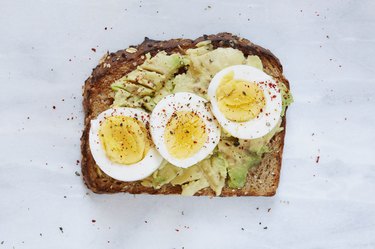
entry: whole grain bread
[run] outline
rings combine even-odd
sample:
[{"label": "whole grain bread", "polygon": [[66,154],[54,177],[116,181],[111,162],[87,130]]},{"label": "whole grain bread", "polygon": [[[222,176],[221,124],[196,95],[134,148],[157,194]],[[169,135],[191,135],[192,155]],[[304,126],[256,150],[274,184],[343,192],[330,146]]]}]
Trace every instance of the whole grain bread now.
[{"label": "whole grain bread", "polygon": [[[93,71],[91,75],[85,82],[83,96],[83,104],[85,116],[83,133],[81,140],[82,161],[81,162],[83,178],[88,188],[97,193],[106,193],[127,192],[133,194],[147,193],[150,194],[181,194],[181,187],[168,184],[157,190],[149,187],[145,187],[141,185],[140,181],[132,182],[124,182],[113,179],[100,170],[96,164],[90,151],[89,140],[90,120],[94,119],[100,113],[109,108],[113,101],[113,93],[109,85],[133,70],[145,60],[145,54],[149,53],[153,55],[163,50],[169,54],[178,52],[183,54],[187,49],[192,48],[198,43],[205,40],[211,40],[214,48],[221,47],[230,47],[241,50],[245,56],[252,55],[257,55],[261,59],[265,72],[286,85],[289,89],[289,83],[282,74],[283,72],[282,66],[279,61],[270,51],[252,43],[246,39],[235,36],[229,33],[220,33],[213,35],[205,35],[194,40],[186,39],[173,39],[165,41],[157,41],[146,38],[139,46],[133,46],[124,50],[120,50],[115,53],[107,53],[101,60],[99,64]],[[279,181],[286,126],[286,120],[284,115],[282,122],[283,131],[276,134],[270,142],[271,153],[265,153],[260,165],[251,169],[248,174],[246,185],[240,189],[232,189],[225,186],[220,196],[271,196],[275,194]],[[216,196],[210,188],[206,188],[196,193],[196,195]]]}]

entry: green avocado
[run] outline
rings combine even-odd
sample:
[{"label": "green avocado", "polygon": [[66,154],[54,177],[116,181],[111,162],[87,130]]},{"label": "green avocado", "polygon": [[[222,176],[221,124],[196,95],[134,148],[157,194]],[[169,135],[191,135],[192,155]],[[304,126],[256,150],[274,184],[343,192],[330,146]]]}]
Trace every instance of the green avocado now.
[{"label": "green avocado", "polygon": [[123,89],[119,88],[117,88],[117,90],[115,94],[113,105],[116,106],[126,106],[128,102],[127,100],[131,95],[131,94]]},{"label": "green avocado", "polygon": [[173,91],[174,93],[181,92],[189,92],[193,93],[195,92],[194,90],[196,83],[195,85],[195,80],[192,76],[185,73],[184,73],[176,76],[173,80],[174,87]]},{"label": "green avocado", "polygon": [[200,178],[200,179],[182,185],[182,191],[181,195],[187,196],[191,196],[193,195],[200,190],[204,188],[209,187],[209,185],[208,181],[204,178]]},{"label": "green avocado", "polygon": [[196,44],[195,48],[191,48],[186,51],[186,55],[187,54],[189,58],[190,57],[193,55],[201,55],[213,50],[213,46],[211,41],[209,40],[204,40],[206,41],[202,41]]},{"label": "green avocado", "polygon": [[166,80],[166,76],[158,73],[159,72],[147,71],[140,69],[136,69],[128,74],[125,78],[126,81],[130,81],[131,82],[136,83],[154,90],[158,90],[162,87],[165,80]]},{"label": "green avocado", "polygon": [[119,80],[118,80],[111,84],[111,89],[116,92],[120,89],[123,89],[124,91],[124,83],[125,81],[121,79]]},{"label": "green avocado", "polygon": [[153,99],[153,98],[149,96],[145,96],[144,98],[143,96],[143,107],[150,112],[153,110],[156,104]]},{"label": "green avocado", "polygon": [[167,55],[166,51],[161,51],[153,57],[151,58],[146,59],[146,61],[139,67],[144,70],[158,73],[165,76],[168,78],[176,73],[180,67],[181,68],[184,64],[182,62],[182,57],[178,54]]},{"label": "green avocado", "polygon": [[240,140],[232,138],[222,138],[218,145],[218,149],[222,156],[227,162],[228,166],[228,174],[229,178],[228,181],[228,185],[233,188],[242,188],[245,184],[248,171],[250,168],[259,164],[261,160],[261,156],[249,150],[249,147],[242,146]]},{"label": "green avocado", "polygon": [[169,81],[166,81],[163,87],[157,92],[153,98],[153,102],[156,104],[164,97],[172,93],[174,87],[173,82],[172,80],[167,80]]},{"label": "green avocado", "polygon": [[228,169],[229,180],[228,181],[228,186],[231,188],[241,188],[245,185],[248,172],[250,168],[257,165],[261,162],[261,158],[260,156],[256,154],[251,154],[253,155],[244,155],[243,157],[238,164],[229,164]]},{"label": "green avocado", "polygon": [[143,86],[139,84],[129,83],[131,82],[126,82],[123,87],[126,91],[134,95],[136,95],[140,97],[148,96],[153,94],[154,92],[155,91],[151,89]]},{"label": "green avocado", "polygon": [[178,175],[182,172],[182,169],[175,166],[169,163],[165,160],[164,160],[158,170],[154,172],[151,176],[145,179],[141,182],[142,185],[148,187],[152,187],[156,189],[160,188],[164,185],[169,183]]},{"label": "green avocado", "polygon": [[254,55],[251,55],[247,57],[245,64],[251,66],[252,66],[261,70],[263,70],[263,66],[262,62],[258,56]]},{"label": "green avocado", "polygon": [[181,185],[192,181],[197,180],[203,177],[203,172],[199,166],[199,164],[197,164],[185,169],[183,169],[179,175],[174,178],[171,182],[172,185]]},{"label": "green avocado", "polygon": [[243,53],[239,50],[231,48],[218,48],[216,49],[201,55],[191,55],[190,57],[191,63],[189,69],[200,78],[206,81],[210,81],[215,74],[221,70],[227,67],[234,65],[241,65],[245,60]]},{"label": "green avocado", "polygon": [[282,96],[282,111],[281,116],[283,116],[285,115],[286,107],[293,103],[294,101],[293,97],[290,91],[283,82],[279,86]]},{"label": "green avocado", "polygon": [[226,160],[221,157],[221,155],[217,155],[207,159],[206,159],[199,163],[200,168],[203,170],[205,178],[209,184],[210,187],[216,194],[218,196],[220,195],[223,187],[224,187],[227,174],[227,169],[228,165]]}]

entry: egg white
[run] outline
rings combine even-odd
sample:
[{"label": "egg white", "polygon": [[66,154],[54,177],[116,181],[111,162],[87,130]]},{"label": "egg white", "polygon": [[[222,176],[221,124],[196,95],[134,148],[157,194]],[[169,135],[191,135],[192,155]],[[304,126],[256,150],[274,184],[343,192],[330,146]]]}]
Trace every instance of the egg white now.
[{"label": "egg white", "polygon": [[[274,79],[262,71],[254,67],[245,65],[235,65],[224,69],[216,74],[211,81],[208,90],[208,94],[211,104],[211,109],[216,118],[225,131],[226,131],[233,136],[242,139],[253,139],[261,137],[270,132],[276,125],[281,117],[282,105],[282,99],[280,91]],[[227,119],[219,109],[216,94],[217,89],[220,84],[221,79],[231,71],[234,71],[234,79],[238,79],[256,83],[263,91],[265,98],[265,106],[260,114],[256,118],[243,122],[237,122]]]},{"label": "egg white", "polygon": [[122,181],[134,181],[144,179],[153,173],[160,165],[163,159],[154,147],[150,147],[149,151],[141,161],[131,165],[123,165],[111,161],[106,155],[99,137],[99,132],[101,124],[106,118],[113,116],[121,116],[132,117],[143,123],[147,128],[149,124],[150,115],[146,112],[142,110],[133,108],[112,108],[114,109],[109,109],[99,114],[97,118],[91,121],[91,126],[89,134],[89,143],[92,155],[96,163],[100,168],[104,172],[112,178]]},{"label": "egg white", "polygon": [[[150,121],[150,132],[156,148],[163,157],[169,162],[177,167],[186,168],[191,166],[206,158],[214,150],[220,139],[220,127],[207,106],[207,100],[204,99],[194,94],[186,92],[181,92],[172,94],[165,97],[157,104],[151,114]],[[165,128],[173,113],[178,111],[190,111],[194,112],[204,121],[206,128],[206,132],[208,136],[202,148],[195,154],[188,158],[182,159],[176,158],[170,154],[166,146],[164,136]]]}]

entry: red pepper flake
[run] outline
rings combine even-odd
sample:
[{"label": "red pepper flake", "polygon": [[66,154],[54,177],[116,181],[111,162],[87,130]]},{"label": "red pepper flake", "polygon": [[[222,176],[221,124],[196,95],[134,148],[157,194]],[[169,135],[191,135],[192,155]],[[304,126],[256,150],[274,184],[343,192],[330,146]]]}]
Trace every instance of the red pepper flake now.
[{"label": "red pepper flake", "polygon": [[276,95],[272,95],[271,98],[271,99],[275,99],[277,96]]},{"label": "red pepper flake", "polygon": [[176,232],[179,232],[179,229],[175,229]]},{"label": "red pepper flake", "polygon": [[321,156],[317,156],[316,161],[316,163],[319,163],[320,157]]},{"label": "red pepper flake", "polygon": [[270,83],[268,83],[269,88],[275,88],[276,86],[276,84]]},{"label": "red pepper flake", "polygon": [[95,52],[96,52],[96,49],[95,48],[91,48],[92,51]]}]

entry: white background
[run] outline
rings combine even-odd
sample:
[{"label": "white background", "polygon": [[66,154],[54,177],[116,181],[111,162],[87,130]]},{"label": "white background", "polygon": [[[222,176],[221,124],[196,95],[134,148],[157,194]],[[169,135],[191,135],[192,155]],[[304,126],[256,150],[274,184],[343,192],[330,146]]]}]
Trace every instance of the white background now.
[{"label": "white background", "polygon": [[[251,3],[243,1],[160,1],[40,0],[1,0],[0,9],[0,248],[224,248],[375,248],[375,77],[375,1],[255,1]],[[295,102],[288,111],[288,124],[281,180],[277,195],[271,198],[220,198],[132,195],[127,194],[97,195],[87,190],[80,176],[76,176],[75,171],[80,172],[80,137],[83,126],[81,87],[102,55],[108,50],[115,51],[141,42],[145,36],[155,39],[166,39],[178,37],[195,38],[203,34],[210,34],[229,30],[271,50],[280,58],[295,97]]]}]

